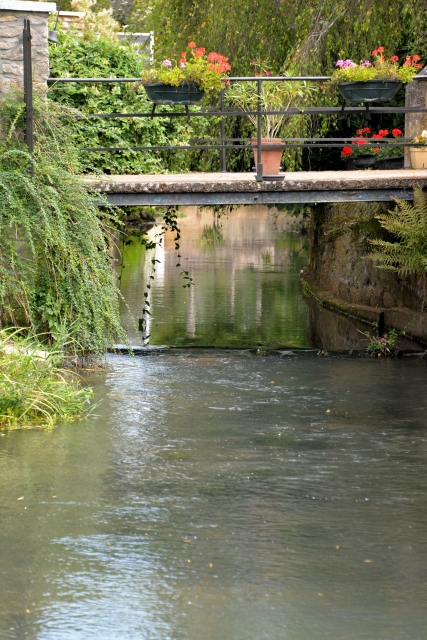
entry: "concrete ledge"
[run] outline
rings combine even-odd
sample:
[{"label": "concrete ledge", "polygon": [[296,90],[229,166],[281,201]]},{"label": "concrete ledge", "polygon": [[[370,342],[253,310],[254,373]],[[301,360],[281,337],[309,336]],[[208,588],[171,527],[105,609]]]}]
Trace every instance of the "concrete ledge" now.
[{"label": "concrete ledge", "polygon": [[20,11],[30,13],[32,12],[37,13],[52,13],[57,12],[56,3],[46,2],[40,2],[20,0],[0,0],[0,11]]},{"label": "concrete ledge", "polygon": [[271,181],[257,182],[253,173],[202,173],[143,175],[114,175],[102,177],[88,176],[84,179],[95,189],[107,193],[181,193],[202,192],[206,193],[233,192],[299,192],[322,191],[355,191],[412,189],[417,186],[427,187],[427,170],[408,170],[362,171],[287,172],[283,181]]},{"label": "concrete ledge", "polygon": [[406,335],[427,344],[427,313],[418,312],[405,307],[384,308],[378,307],[372,307],[356,304],[349,303],[333,297],[327,292],[316,290],[311,283],[304,280],[303,283],[304,294],[313,296],[322,306],[362,321],[372,325],[375,323],[389,329],[393,328],[401,332],[405,332]]}]

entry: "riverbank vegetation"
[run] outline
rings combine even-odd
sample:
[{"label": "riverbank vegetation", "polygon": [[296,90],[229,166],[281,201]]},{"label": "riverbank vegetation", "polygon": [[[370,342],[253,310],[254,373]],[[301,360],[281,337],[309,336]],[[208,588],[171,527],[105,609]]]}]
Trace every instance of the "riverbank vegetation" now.
[{"label": "riverbank vegetation", "polygon": [[20,331],[1,329],[0,334],[0,430],[9,429],[52,426],[57,421],[70,421],[87,415],[92,396],[92,390],[86,386],[82,386],[76,374],[61,366],[63,352],[42,344],[37,337],[29,336]]},{"label": "riverbank vegetation", "polygon": [[99,200],[100,196],[91,193],[79,176],[80,166],[77,154],[64,108],[47,103],[42,95],[35,100],[35,151],[30,157],[23,141],[23,103],[8,96],[1,105],[0,116],[5,137],[0,143],[0,322],[4,326],[28,327],[34,334],[43,334],[49,342],[55,343],[55,335],[65,326],[68,330],[73,327],[74,348],[80,355],[91,354],[101,357],[109,346],[118,340],[127,341],[120,324],[117,287],[109,253],[110,236],[117,222],[117,216],[112,208],[104,207],[101,212],[94,202],[94,196]]}]

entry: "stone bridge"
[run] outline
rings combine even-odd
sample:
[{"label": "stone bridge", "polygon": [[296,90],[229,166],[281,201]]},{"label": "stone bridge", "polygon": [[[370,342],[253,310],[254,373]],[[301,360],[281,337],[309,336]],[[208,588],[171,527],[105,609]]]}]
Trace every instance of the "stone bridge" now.
[{"label": "stone bridge", "polygon": [[216,205],[249,204],[316,203],[357,201],[361,202],[378,201],[391,201],[396,198],[409,200],[413,198],[413,190],[417,185],[427,189],[427,170],[400,169],[395,170],[326,171],[322,172],[289,172],[280,180],[258,182],[253,173],[200,173],[153,175],[117,175],[85,178],[86,182],[96,190],[105,194],[110,203],[118,206],[135,205],[155,206]]}]

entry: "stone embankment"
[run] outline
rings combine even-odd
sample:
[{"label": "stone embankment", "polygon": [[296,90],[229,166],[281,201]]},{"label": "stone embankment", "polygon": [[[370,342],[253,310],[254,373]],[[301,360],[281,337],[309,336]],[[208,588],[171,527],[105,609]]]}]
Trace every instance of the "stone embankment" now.
[{"label": "stone embankment", "polygon": [[[330,231],[335,227],[339,227],[342,214],[339,207],[325,204],[315,207],[311,228],[311,255],[309,265],[304,269],[303,278],[305,291],[317,298],[322,305],[371,324],[378,323],[380,329],[393,327],[427,343],[427,313],[423,312],[426,295],[425,285],[415,276],[403,278],[393,272],[378,268],[377,263],[366,255],[368,248],[366,243],[363,251],[363,237],[356,240],[350,233],[336,236]],[[346,210],[345,214],[351,217],[351,213]],[[355,208],[353,215],[359,215]]]}]

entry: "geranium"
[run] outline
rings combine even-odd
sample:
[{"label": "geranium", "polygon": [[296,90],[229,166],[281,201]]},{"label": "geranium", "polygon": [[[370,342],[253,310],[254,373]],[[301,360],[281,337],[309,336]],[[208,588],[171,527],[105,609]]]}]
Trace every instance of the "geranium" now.
[{"label": "geranium", "polygon": [[[342,157],[346,157],[350,156],[354,157],[376,155],[380,160],[392,157],[400,156],[404,153],[402,147],[394,144],[390,138],[390,142],[385,142],[379,147],[374,147],[369,144],[373,140],[386,140],[386,136],[390,135],[389,129],[382,129],[372,134],[370,127],[365,127],[357,130],[355,138],[352,142],[352,146],[344,146],[341,152]],[[395,138],[403,135],[399,128],[395,128],[391,131],[391,135]],[[427,137],[427,132],[425,132]]]},{"label": "geranium", "polygon": [[340,82],[364,82],[377,79],[384,80],[396,80],[405,83],[411,82],[421,67],[419,55],[407,55],[401,66],[399,63],[399,57],[395,54],[386,60],[384,47],[380,46],[372,51],[373,61],[365,60],[357,64],[350,59],[340,59],[335,63],[336,68],[329,83],[328,92],[331,93]]},{"label": "geranium", "polygon": [[223,81],[226,77],[227,73],[231,68],[228,62],[228,58],[216,52],[211,52],[206,55],[206,48],[197,46],[195,42],[189,42],[187,46],[187,51],[183,51],[177,62],[173,62],[167,59],[163,60],[159,68],[146,68],[142,75],[142,84],[149,84],[158,82],[175,86],[186,84],[196,85],[205,91],[215,92],[221,90],[225,86]]}]

